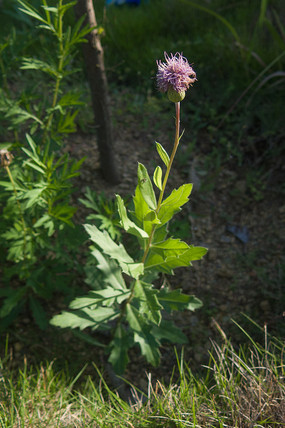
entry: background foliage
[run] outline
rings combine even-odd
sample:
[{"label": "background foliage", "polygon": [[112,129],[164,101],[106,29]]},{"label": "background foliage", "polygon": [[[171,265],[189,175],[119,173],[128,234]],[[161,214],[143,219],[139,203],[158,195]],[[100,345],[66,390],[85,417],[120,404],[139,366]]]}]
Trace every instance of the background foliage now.
[{"label": "background foliage", "polygon": [[[203,155],[203,164],[200,169],[201,189],[205,192],[211,191],[222,168],[235,169],[247,185],[241,189],[233,186],[232,192],[238,192],[249,210],[253,201],[262,201],[266,190],[284,197],[284,111],[284,89],[285,33],[284,29],[285,7],[283,0],[261,0],[230,2],[223,0],[200,1],[176,0],[150,0],[139,7],[106,7],[104,0],[96,0],[96,13],[101,29],[111,96],[117,96],[124,87],[136,94],[133,101],[126,100],[129,110],[145,121],[143,113],[145,102],[157,117],[156,127],[160,127],[160,119],[170,115],[169,106],[155,88],[155,60],[163,58],[163,52],[180,51],[191,61],[198,76],[198,83],[191,91],[191,101],[185,105],[183,125],[192,129],[188,146],[178,159],[181,171],[187,172],[185,160],[188,156]],[[54,65],[59,42],[36,26],[32,17],[23,13],[16,0],[2,0],[0,19],[0,67],[1,71],[0,116],[1,146],[11,148],[15,157],[13,169],[24,214],[31,230],[34,223],[44,217],[43,205],[47,199],[37,197],[40,180],[48,186],[46,172],[36,170],[44,154],[38,151],[43,130],[42,125],[45,114],[50,115],[53,101],[51,78],[36,59]],[[35,248],[27,266],[17,259],[15,244],[20,234],[11,235],[11,228],[19,222],[19,213],[11,185],[0,188],[1,238],[0,242],[2,319],[2,331],[17,315],[25,313],[26,303],[40,327],[47,328],[45,310],[49,311],[53,296],[63,295],[68,303],[78,294],[78,279],[84,277],[89,287],[94,278],[94,262],[89,258],[84,271],[77,259],[78,251],[84,256],[86,236],[78,224],[73,228],[60,218],[54,219],[54,235],[46,222],[38,223],[43,233],[43,245]],[[58,171],[61,175],[67,160],[63,148],[71,133],[78,130],[92,132],[88,90],[85,84],[85,71],[79,47],[69,59],[62,88],[62,102],[54,114],[54,126],[50,131],[51,147],[56,149],[55,163],[61,158]],[[93,193],[92,189],[86,193],[84,205],[93,211],[88,220],[107,231],[114,239],[121,240],[116,210],[113,203]],[[282,292],[279,285],[284,282],[284,265],[279,266],[280,271],[270,283],[266,266],[259,266],[259,252],[240,255],[240,267],[246,265],[257,272],[264,287],[269,284],[270,297],[281,296],[278,304],[282,307]],[[189,234],[188,222],[183,219],[172,225],[172,230]],[[75,182],[67,180],[69,193],[64,196],[64,205],[70,204]],[[65,23],[74,28],[74,14],[72,8],[65,13]],[[59,189],[46,189],[44,196],[51,192],[55,197],[62,188],[58,180]],[[7,182],[7,173],[1,168],[1,181]],[[31,0],[27,3],[39,8],[40,0]],[[70,221],[73,217],[75,206],[71,204]],[[278,375],[271,385],[279,385]],[[157,403],[160,411],[165,403]],[[182,376],[182,384],[189,389]],[[183,414],[188,413],[188,403]],[[8,249],[11,256],[7,261]],[[32,65],[38,68],[28,70]],[[228,186],[233,184],[229,179]]]}]

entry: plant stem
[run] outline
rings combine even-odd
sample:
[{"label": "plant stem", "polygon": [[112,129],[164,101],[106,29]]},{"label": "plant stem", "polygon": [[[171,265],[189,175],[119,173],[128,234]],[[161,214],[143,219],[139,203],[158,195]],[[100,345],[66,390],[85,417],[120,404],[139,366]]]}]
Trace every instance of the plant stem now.
[{"label": "plant stem", "polygon": [[[179,144],[180,136],[179,137],[180,131],[180,102],[176,103],[175,102],[176,114],[176,128],[174,144],[173,148],[167,168],[164,178],[158,201],[156,211],[155,209],[156,214],[158,214],[160,209],[165,190],[169,175],[175,155]],[[152,241],[156,227],[156,225],[153,225],[152,228],[142,259],[142,263],[145,263],[146,258],[150,249]]]},{"label": "plant stem", "polygon": [[[175,103],[176,115],[176,122],[175,120],[176,127],[174,144],[167,168],[164,178],[157,205],[155,212],[158,214],[161,206],[162,201],[166,187],[169,175],[173,162],[179,144],[180,136],[180,102]],[[135,292],[136,280],[134,280],[130,288],[130,294],[129,296],[122,306],[121,309],[119,318],[117,322],[116,329],[119,326],[125,313],[127,306],[132,300]],[[150,249],[156,227],[156,225],[153,225],[141,262],[144,264]]]},{"label": "plant stem", "polygon": [[[57,76],[53,95],[52,110],[52,111],[49,116],[48,119],[45,132],[45,137],[52,123],[54,112],[53,110],[56,105],[59,93],[60,81],[61,83],[62,78],[62,74],[65,55],[64,51],[63,38],[63,31],[62,33],[63,27],[63,16],[61,11],[59,12],[58,21],[58,25],[57,36],[59,43],[59,60],[57,72]],[[61,9],[62,5],[62,0],[60,0],[58,9]]]}]

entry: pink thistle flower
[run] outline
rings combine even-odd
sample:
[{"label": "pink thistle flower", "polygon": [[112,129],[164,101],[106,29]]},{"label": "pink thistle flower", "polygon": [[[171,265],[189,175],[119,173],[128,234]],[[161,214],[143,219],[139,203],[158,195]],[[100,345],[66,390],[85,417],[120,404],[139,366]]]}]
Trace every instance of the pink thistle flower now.
[{"label": "pink thistle flower", "polygon": [[166,62],[157,61],[158,71],[156,76],[158,89],[162,92],[167,92],[170,100],[174,102],[178,102],[183,100],[185,96],[185,92],[188,90],[189,86],[193,84],[196,80],[196,73],[189,64],[187,59],[179,53],[169,56],[168,56],[166,52],[164,54]]}]

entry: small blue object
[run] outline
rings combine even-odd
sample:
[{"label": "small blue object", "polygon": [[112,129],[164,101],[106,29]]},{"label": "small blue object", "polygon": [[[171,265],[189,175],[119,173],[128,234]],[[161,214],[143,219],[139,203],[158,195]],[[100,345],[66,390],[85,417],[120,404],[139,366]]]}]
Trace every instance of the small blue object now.
[{"label": "small blue object", "polygon": [[112,4],[117,5],[128,4],[132,4],[139,5],[141,0],[106,0],[106,5],[108,6]]}]

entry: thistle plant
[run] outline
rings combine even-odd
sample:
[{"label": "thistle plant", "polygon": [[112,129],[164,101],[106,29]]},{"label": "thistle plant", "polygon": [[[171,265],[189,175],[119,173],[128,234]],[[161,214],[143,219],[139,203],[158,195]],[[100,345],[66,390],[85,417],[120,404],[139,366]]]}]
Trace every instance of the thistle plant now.
[{"label": "thistle plant", "polygon": [[[161,341],[165,340],[178,343],[185,343],[188,339],[171,321],[161,318],[164,312],[182,311],[187,310],[193,311],[201,306],[202,302],[196,297],[182,293],[180,289],[171,289],[163,279],[163,274],[173,274],[174,268],[191,266],[192,261],[201,259],[207,251],[204,247],[196,247],[168,235],[168,223],[188,200],[192,189],[192,184],[187,183],[172,191],[169,196],[164,197],[169,176],[175,155],[180,142],[180,104],[190,86],[196,79],[196,74],[186,59],[179,53],[169,56],[165,53],[165,62],[158,61],[157,84],[159,90],[167,93],[169,100],[175,103],[176,116],[174,145],[170,157],[161,144],[156,143],[156,149],[166,169],[164,174],[160,165],[155,168],[152,182],[144,165],[138,163],[138,182],[133,199],[133,211],[128,210],[121,196],[115,195],[121,226],[127,234],[135,236],[139,254],[136,258],[131,256],[122,243],[117,244],[107,232],[99,230],[95,225],[86,224],[85,228],[93,242],[91,253],[97,263],[95,268],[88,271],[87,283],[91,285],[92,289],[87,296],[79,297],[72,301],[70,305],[71,311],[65,311],[52,318],[51,323],[56,326],[82,330],[89,328],[91,334],[80,334],[97,345],[104,346],[116,373],[122,374],[128,362],[128,349],[139,344],[142,353],[148,362],[155,366],[159,364]],[[109,332],[109,344],[99,342],[91,332]],[[152,184],[157,188],[158,198]]]}]

